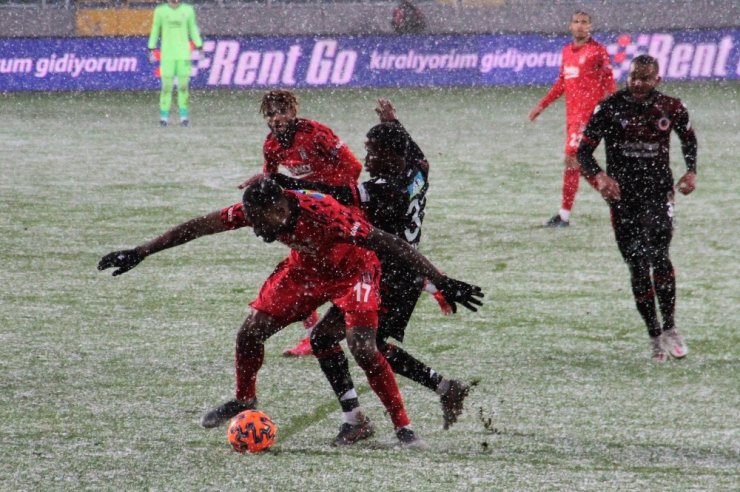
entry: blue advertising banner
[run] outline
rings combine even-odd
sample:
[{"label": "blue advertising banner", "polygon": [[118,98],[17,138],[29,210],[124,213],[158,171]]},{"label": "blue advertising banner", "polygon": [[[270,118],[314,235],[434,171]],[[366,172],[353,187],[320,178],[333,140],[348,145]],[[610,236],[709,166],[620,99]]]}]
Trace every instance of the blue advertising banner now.
[{"label": "blue advertising banner", "polygon": [[[194,60],[192,88],[233,88],[410,87],[551,84],[557,76],[561,60],[561,48],[570,41],[567,36],[507,35],[404,36],[260,38],[248,37],[207,39],[198,59]],[[0,39],[0,91],[138,90],[159,88],[155,65],[148,62],[145,37],[121,38]],[[649,33],[601,33],[595,38],[605,45],[612,58],[615,77],[624,81],[631,58],[645,52],[659,59],[663,80],[740,80],[740,50],[734,41],[740,40],[740,29],[727,29]]]}]

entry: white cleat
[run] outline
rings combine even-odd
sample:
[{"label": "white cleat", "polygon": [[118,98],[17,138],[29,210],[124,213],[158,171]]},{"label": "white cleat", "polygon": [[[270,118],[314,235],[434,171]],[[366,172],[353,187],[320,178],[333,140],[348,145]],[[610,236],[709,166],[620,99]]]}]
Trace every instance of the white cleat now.
[{"label": "white cleat", "polygon": [[688,353],[688,348],[679,332],[675,327],[662,333],[660,337],[661,342],[667,352],[673,357],[679,359],[685,357]]},{"label": "white cleat", "polygon": [[660,363],[666,362],[668,356],[661,342],[662,335],[650,338],[651,352],[651,358],[653,362]]}]

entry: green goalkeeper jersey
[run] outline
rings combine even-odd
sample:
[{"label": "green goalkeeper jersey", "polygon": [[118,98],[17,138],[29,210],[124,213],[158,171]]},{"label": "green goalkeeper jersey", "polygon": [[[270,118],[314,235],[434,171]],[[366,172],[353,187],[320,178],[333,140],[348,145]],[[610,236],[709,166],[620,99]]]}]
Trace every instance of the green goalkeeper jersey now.
[{"label": "green goalkeeper jersey", "polygon": [[190,5],[181,3],[175,8],[166,3],[155,7],[152,28],[147,45],[150,50],[156,48],[158,39],[161,35],[160,60],[187,60],[191,59],[190,50],[190,39],[199,50],[203,43],[196,22],[194,8]]}]

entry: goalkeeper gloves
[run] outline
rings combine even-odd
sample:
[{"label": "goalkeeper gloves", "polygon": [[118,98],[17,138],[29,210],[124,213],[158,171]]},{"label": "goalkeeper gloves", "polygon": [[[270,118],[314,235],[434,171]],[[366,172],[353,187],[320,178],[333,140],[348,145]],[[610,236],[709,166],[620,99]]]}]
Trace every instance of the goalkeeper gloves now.
[{"label": "goalkeeper gloves", "polygon": [[113,267],[117,267],[117,270],[113,271],[112,276],[118,276],[130,270],[140,263],[144,258],[136,248],[134,249],[117,251],[109,253],[102,258],[97,265],[97,269],[101,271]]},{"label": "goalkeeper gloves", "polygon": [[157,59],[155,52],[155,50],[149,50],[148,57],[149,62],[152,63],[156,63]]},{"label": "goalkeeper gloves", "polygon": [[453,279],[445,276],[442,281],[435,284],[437,288],[445,299],[449,304],[454,314],[457,310],[456,303],[459,303],[469,310],[476,312],[478,306],[482,305],[481,299],[484,295],[480,287],[469,284],[465,282]]}]

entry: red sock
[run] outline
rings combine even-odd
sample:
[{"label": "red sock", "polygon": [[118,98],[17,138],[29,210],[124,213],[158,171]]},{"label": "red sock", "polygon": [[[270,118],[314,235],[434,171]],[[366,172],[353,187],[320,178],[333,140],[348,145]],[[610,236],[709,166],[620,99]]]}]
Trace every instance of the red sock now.
[{"label": "red sock", "polygon": [[311,329],[318,323],[319,319],[318,313],[314,310],[307,318],[303,320],[303,324],[304,328],[309,329]]},{"label": "red sock", "polygon": [[238,341],[235,353],[236,385],[236,399],[240,401],[247,401],[256,396],[256,384],[257,374],[263,362],[264,356],[264,343],[248,343],[250,342],[239,344]]},{"label": "red sock", "polygon": [[577,191],[579,187],[580,172],[578,169],[566,168],[563,175],[562,200],[561,208],[568,211],[572,209]]},{"label": "red sock", "polygon": [[367,377],[369,384],[381,401],[389,414],[395,428],[407,426],[410,422],[406,413],[403,401],[393,372],[387,361],[380,352],[376,352],[374,359],[366,367],[362,367]]}]

